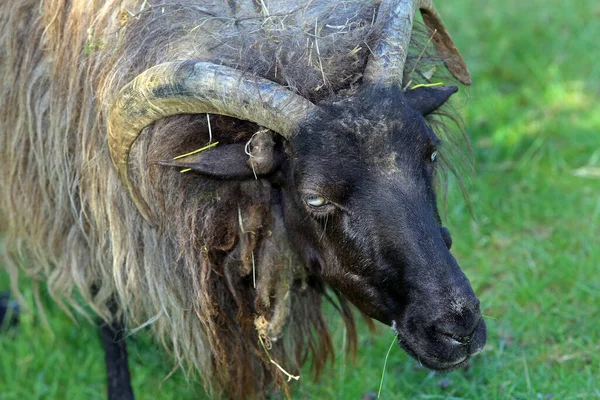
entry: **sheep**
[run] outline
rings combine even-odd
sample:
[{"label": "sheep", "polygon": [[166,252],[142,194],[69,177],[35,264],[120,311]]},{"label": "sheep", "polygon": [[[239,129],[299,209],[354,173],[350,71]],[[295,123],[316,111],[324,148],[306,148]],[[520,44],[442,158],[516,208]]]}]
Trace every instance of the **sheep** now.
[{"label": "sheep", "polygon": [[[411,73],[421,57],[408,56],[414,14],[420,8],[438,55],[458,82],[470,84],[469,73],[431,1],[249,1],[164,0],[159,2],[124,0],[25,0],[0,4],[2,100],[0,123],[3,168],[0,184],[0,226],[5,233],[5,265],[14,278],[19,269],[47,280],[50,293],[67,309],[81,310],[80,297],[103,321],[103,338],[107,352],[114,351],[108,338],[123,326],[134,332],[148,326],[185,371],[198,370],[205,387],[216,397],[255,398],[279,387],[287,392],[289,377],[297,376],[309,353],[317,377],[334,354],[331,335],[320,306],[328,299],[336,304],[348,331],[348,351],[356,350],[356,330],[351,303],[363,314],[393,327],[401,346],[431,369],[455,369],[484,347],[487,333],[475,294],[450,251],[452,241],[438,214],[434,185],[440,140],[426,121],[457,89],[452,86],[415,85],[424,80]],[[116,398],[120,382],[109,384],[109,396]],[[117,353],[126,355],[123,341],[116,341]]]}]

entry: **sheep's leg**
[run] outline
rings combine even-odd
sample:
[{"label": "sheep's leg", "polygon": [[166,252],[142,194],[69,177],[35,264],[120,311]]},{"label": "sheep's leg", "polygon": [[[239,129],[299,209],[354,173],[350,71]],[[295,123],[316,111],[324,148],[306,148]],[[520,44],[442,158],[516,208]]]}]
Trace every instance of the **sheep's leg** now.
[{"label": "sheep's leg", "polygon": [[19,312],[19,304],[14,300],[10,300],[10,292],[6,291],[7,292],[0,292],[0,328],[7,328],[18,324]]},{"label": "sheep's leg", "polygon": [[105,358],[107,370],[108,396],[108,400],[134,400],[133,390],[131,386],[125,337],[123,328],[117,323],[109,324],[102,321],[100,328],[102,344],[105,352]]}]

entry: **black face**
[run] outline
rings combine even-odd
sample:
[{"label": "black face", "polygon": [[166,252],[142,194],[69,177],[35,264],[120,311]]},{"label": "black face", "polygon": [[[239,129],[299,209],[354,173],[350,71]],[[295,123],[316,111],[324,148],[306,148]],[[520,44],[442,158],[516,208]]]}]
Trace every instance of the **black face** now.
[{"label": "black face", "polygon": [[[436,152],[440,141],[425,123],[424,116],[438,108],[455,92],[457,88],[423,88],[402,92],[399,88],[365,88],[357,95],[339,102],[319,107],[317,113],[304,122],[299,132],[290,140],[287,152],[267,134],[256,135],[249,145],[245,142],[220,146],[176,161],[161,161],[163,165],[192,169],[200,173],[222,179],[255,179],[259,175],[271,179],[274,187],[279,187],[287,232],[308,266],[368,315],[392,327],[397,334],[402,347],[426,366],[436,369],[451,369],[463,364],[471,355],[481,350],[486,342],[486,328],[479,311],[479,301],[450,251],[452,240],[447,229],[441,226],[433,183],[436,167]],[[252,151],[252,160],[247,157],[247,146]]]},{"label": "black face", "polygon": [[428,367],[436,369],[451,369],[463,364],[471,355],[481,350],[486,342],[486,329],[479,310],[479,303],[466,277],[449,251],[451,244],[450,233],[440,225],[433,182],[436,166],[436,153],[439,141],[422,117],[440,106],[455,90],[446,88],[409,91],[403,94],[399,89],[370,88],[358,96],[324,107],[304,125],[291,142],[293,156],[288,162],[293,183],[287,197],[286,220],[306,261],[329,283],[368,315],[392,327],[397,334],[402,347]]}]

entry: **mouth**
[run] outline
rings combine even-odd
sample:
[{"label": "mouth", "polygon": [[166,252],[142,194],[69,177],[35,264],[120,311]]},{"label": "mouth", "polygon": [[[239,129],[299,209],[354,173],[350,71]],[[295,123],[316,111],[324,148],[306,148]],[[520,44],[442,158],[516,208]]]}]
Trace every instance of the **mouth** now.
[{"label": "mouth", "polygon": [[413,335],[404,333],[397,325],[396,321],[393,321],[391,326],[397,337],[398,343],[406,352],[423,366],[430,369],[438,371],[448,371],[456,369],[466,365],[472,356],[478,353],[482,350],[486,340],[486,330],[484,321],[478,325],[477,329],[472,339],[467,342],[461,342],[450,336],[442,334],[437,334],[431,337],[415,339]]},{"label": "mouth", "polygon": [[449,361],[443,360],[431,355],[422,353],[420,354],[411,347],[408,343],[399,336],[398,337],[398,343],[408,354],[419,362],[423,366],[430,369],[438,371],[450,371],[459,368],[467,363],[471,355],[467,354],[455,360]]}]

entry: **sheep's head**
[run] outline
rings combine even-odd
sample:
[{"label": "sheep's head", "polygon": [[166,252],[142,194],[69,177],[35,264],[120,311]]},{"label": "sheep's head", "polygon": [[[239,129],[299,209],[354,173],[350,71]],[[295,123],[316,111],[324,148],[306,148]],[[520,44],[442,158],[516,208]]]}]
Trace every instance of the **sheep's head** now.
[{"label": "sheep's head", "polygon": [[402,346],[426,366],[437,369],[454,368],[482,349],[486,338],[486,329],[479,310],[479,303],[467,279],[449,250],[452,243],[448,230],[442,226],[437,209],[434,185],[438,139],[425,122],[424,116],[444,103],[457,88],[422,88],[403,92],[396,88],[363,88],[358,96],[323,107],[299,129],[299,133],[291,140],[290,180],[294,189],[287,203],[286,222],[293,231],[294,239],[305,260],[330,284],[368,315],[392,326]]},{"label": "sheep's head", "polygon": [[[128,168],[129,150],[142,129],[158,119],[175,114],[214,113],[251,121],[267,129],[249,142],[222,146],[176,161],[169,161],[162,164],[190,168],[200,173],[222,178],[251,179],[263,177],[280,189],[286,227],[291,241],[311,269],[368,315],[390,325],[398,335],[400,344],[425,365],[439,370],[459,366],[486,343],[486,329],[479,310],[479,303],[467,279],[450,253],[451,240],[438,215],[433,181],[438,140],[423,118],[442,105],[457,88],[421,88],[404,91],[401,84],[405,53],[393,49],[407,49],[411,26],[395,24],[406,15],[411,25],[415,8],[424,10],[425,22],[437,29],[442,40],[435,43],[441,53],[454,55],[455,49],[430,2],[400,1],[394,6],[382,5],[381,15],[392,15],[387,33],[367,66],[364,78],[365,86],[354,96],[326,104],[316,105],[276,84],[260,77],[248,76],[228,67],[204,62],[182,61],[160,65],[147,70],[126,86],[113,106],[109,122],[109,143],[112,157],[122,180],[146,220],[152,221],[151,209],[131,183]],[[468,84],[468,73],[458,55],[458,62],[448,66],[458,79]]]}]

